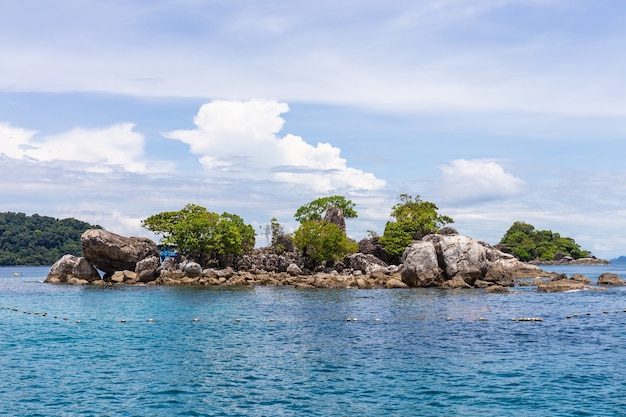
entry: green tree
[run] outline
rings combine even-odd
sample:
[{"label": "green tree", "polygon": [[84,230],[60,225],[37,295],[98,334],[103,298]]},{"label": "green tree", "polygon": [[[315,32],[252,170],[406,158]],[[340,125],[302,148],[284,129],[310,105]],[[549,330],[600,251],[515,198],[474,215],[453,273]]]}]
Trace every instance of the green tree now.
[{"label": "green tree", "polygon": [[294,216],[297,221],[301,223],[308,221],[317,221],[322,220],[323,216],[328,208],[332,207],[336,207],[342,210],[345,219],[356,218],[358,217],[357,213],[354,209],[355,205],[351,200],[347,200],[344,196],[336,196],[332,196],[319,198],[299,207]]},{"label": "green tree", "polygon": [[501,240],[499,244],[503,251],[510,253],[517,257],[522,261],[539,260],[554,260],[557,254],[561,254],[572,257],[575,259],[591,256],[590,252],[581,249],[579,245],[572,238],[562,237],[557,233],[547,230],[536,230],[534,226],[524,222],[516,221],[507,231]]},{"label": "green tree", "polygon": [[255,241],[255,231],[251,225],[246,225],[240,216],[224,212],[221,216],[209,211],[205,208],[194,204],[188,204],[182,210],[162,212],[149,217],[141,222],[143,227],[161,236],[163,243],[176,245],[183,255],[204,263],[218,262],[225,255],[235,256],[252,249]]},{"label": "green tree", "polygon": [[77,220],[72,218],[60,219],[35,214],[28,216],[23,213],[6,212],[0,214],[0,265],[51,265],[61,258],[64,254],[71,254],[77,256],[82,256],[81,235],[85,230],[102,227]]},{"label": "green tree", "polygon": [[323,221],[305,221],[301,225],[295,232],[294,237],[294,245],[306,256],[317,261],[330,261],[340,259],[347,255],[358,251],[358,245],[354,242],[348,239],[341,229],[337,225]]},{"label": "green tree", "polygon": [[383,246],[388,254],[394,257],[400,256],[404,251],[414,240],[418,240],[428,234],[434,233],[445,224],[454,223],[453,219],[447,216],[438,214],[438,208],[434,203],[421,200],[419,194],[414,197],[408,194],[401,194],[399,197],[400,202],[392,207],[392,211],[390,216],[394,219],[387,222],[383,236],[380,237],[379,241]]}]

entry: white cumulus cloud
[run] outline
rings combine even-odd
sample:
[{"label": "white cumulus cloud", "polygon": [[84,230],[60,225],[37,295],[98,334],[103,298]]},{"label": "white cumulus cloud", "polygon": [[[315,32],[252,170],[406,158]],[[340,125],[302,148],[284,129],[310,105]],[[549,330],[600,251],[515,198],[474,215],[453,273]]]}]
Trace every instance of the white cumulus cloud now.
[{"label": "white cumulus cloud", "polygon": [[376,190],[384,187],[385,181],[376,178],[373,174],[348,166],[346,159],[341,157],[341,150],[328,143],[319,143],[315,146],[306,142],[303,138],[290,134],[281,137],[277,135],[284,125],[284,119],[280,115],[290,110],[287,104],[270,100],[230,101],[221,101],[217,100],[203,105],[194,119],[196,128],[191,130],[178,130],[167,133],[166,137],[188,144],[192,153],[196,154],[203,165],[213,176],[221,175],[241,179],[267,180],[304,186],[319,192],[328,192],[340,189]]},{"label": "white cumulus cloud", "polygon": [[126,170],[132,172],[144,172],[146,167],[143,161],[145,140],[142,134],[133,131],[134,125],[130,123],[120,123],[109,127],[89,129],[77,128],[55,135],[38,138],[35,131],[13,127],[7,124],[0,124],[0,152],[9,157],[17,159],[30,158],[44,162],[62,161],[83,163],[89,165],[91,171],[109,171],[109,166],[121,166]]},{"label": "white cumulus cloud", "polygon": [[495,161],[485,160],[476,160],[458,159],[440,167],[443,181],[439,192],[444,194],[446,200],[459,201],[473,201],[496,200],[512,196],[518,194],[524,185],[524,181],[505,171],[503,167]]}]

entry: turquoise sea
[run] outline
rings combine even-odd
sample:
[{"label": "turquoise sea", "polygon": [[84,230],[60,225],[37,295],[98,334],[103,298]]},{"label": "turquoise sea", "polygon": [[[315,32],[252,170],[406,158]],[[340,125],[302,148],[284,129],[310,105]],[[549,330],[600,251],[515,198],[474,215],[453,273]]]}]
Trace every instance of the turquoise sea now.
[{"label": "turquoise sea", "polygon": [[[401,290],[297,290],[285,287],[203,288],[126,287],[104,288],[57,286],[42,283],[49,268],[0,268],[0,416],[626,416],[626,287],[553,294],[538,293],[532,288],[516,288],[512,294],[486,294],[480,290],[405,289]],[[595,280],[601,272],[616,272],[626,279],[626,264],[545,268],[570,274],[580,272]],[[544,321],[523,322],[510,319],[536,316]]]}]

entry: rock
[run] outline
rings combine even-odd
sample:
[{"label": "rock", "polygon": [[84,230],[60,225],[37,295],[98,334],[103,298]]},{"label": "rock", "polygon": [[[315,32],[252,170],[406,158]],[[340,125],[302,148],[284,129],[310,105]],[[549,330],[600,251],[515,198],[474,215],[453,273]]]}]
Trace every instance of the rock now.
[{"label": "rock", "polygon": [[110,281],[114,283],[124,283],[133,284],[138,282],[138,275],[133,271],[125,270],[123,271],[117,271],[112,274],[109,278]]},{"label": "rock", "polygon": [[86,280],[77,278],[72,276],[73,277],[69,277],[67,281],[67,284],[72,285],[86,285],[90,283]]},{"label": "rock", "polygon": [[404,268],[401,274],[402,281],[411,287],[429,287],[438,286],[443,280],[443,275],[439,264],[435,247],[431,242],[422,241],[418,241],[413,243],[407,248],[402,256],[402,261]]},{"label": "rock", "polygon": [[294,263],[290,263],[292,264],[289,264],[286,270],[286,271],[289,275],[294,276],[300,275],[302,274],[302,270]]},{"label": "rock", "polygon": [[379,237],[373,237],[371,238],[363,239],[358,242],[359,252],[365,255],[372,255],[384,262],[388,264],[392,260],[388,253],[384,250],[383,246],[379,242]]},{"label": "rock", "polygon": [[494,285],[492,282],[489,282],[482,280],[479,279],[474,282],[474,287],[477,288],[487,288]]},{"label": "rock", "polygon": [[385,287],[389,289],[396,288],[408,288],[408,285],[400,280],[395,278],[391,278],[393,279],[390,279],[386,282]]},{"label": "rock", "polygon": [[155,243],[148,238],[138,237],[124,237],[107,231],[102,229],[89,229],[80,237],[85,258],[98,269],[108,274],[112,274],[116,271],[129,270],[134,272],[137,262],[143,259],[153,256],[159,256],[159,252]]},{"label": "rock", "polygon": [[581,282],[569,279],[560,279],[556,280],[552,280],[543,282],[537,286],[537,292],[545,292],[549,293],[556,292],[564,292],[568,291],[581,290],[586,288],[585,284]]},{"label": "rock", "polygon": [[597,283],[599,285],[625,285],[626,283],[621,279],[619,275],[612,273],[604,273],[599,276]]},{"label": "rock", "polygon": [[343,210],[337,207],[329,207],[326,211],[324,221],[335,224],[340,228],[345,235],[346,232],[346,228],[344,215]]},{"label": "rock", "polygon": [[[477,280],[504,286],[514,286],[514,278],[524,278],[550,275],[535,266],[523,263],[511,255],[502,252],[487,244],[465,236],[457,235],[428,235],[421,240],[413,243],[406,249],[401,259],[404,265],[402,273],[402,281],[413,287],[438,286],[444,288],[466,288],[475,286]],[[485,287],[484,283],[480,282],[478,286]]]},{"label": "rock", "polygon": [[360,253],[356,253],[345,256],[344,261],[345,267],[350,268],[354,270],[360,270],[363,274],[368,274],[378,270],[385,270],[388,266],[386,263],[373,255],[371,255]]},{"label": "rock", "polygon": [[586,276],[582,274],[574,274],[569,278],[575,281],[581,282],[584,284],[591,284],[592,282],[593,281]]},{"label": "rock", "polygon": [[448,226],[441,228],[438,232],[438,234],[443,235],[449,236],[452,235],[457,235],[459,234],[457,230],[453,227],[449,226]]},{"label": "rock", "polygon": [[54,264],[53,264],[49,273],[44,282],[53,283],[67,283],[72,278],[86,281],[87,283],[102,279],[101,278],[97,270],[84,258],[69,254],[65,255]]},{"label": "rock", "polygon": [[461,276],[456,276],[451,279],[444,281],[441,285],[442,288],[453,289],[457,289],[472,288],[472,286],[466,282],[466,280]]},{"label": "rock", "polygon": [[188,262],[184,265],[183,270],[184,274],[188,277],[194,278],[199,277],[202,275],[203,271],[201,265],[195,262]]},{"label": "rock", "polygon": [[510,292],[509,288],[504,286],[498,285],[492,285],[485,288],[485,290],[486,293],[508,293]]},{"label": "rock", "polygon": [[160,261],[159,257],[155,256],[150,257],[146,258],[139,261],[136,266],[135,271],[138,281],[145,283],[153,281],[157,278],[157,272],[160,265]]}]

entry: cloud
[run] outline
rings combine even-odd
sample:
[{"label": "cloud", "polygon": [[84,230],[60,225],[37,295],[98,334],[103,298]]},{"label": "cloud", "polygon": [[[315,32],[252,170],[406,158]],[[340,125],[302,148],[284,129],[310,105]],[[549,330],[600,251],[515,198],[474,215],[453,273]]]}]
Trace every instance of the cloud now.
[{"label": "cloud", "polygon": [[442,180],[438,193],[442,195],[442,199],[446,201],[467,202],[503,199],[518,194],[522,189],[524,181],[505,171],[497,162],[486,160],[474,160],[458,159],[452,161],[447,165],[441,166]]},{"label": "cloud", "polygon": [[14,127],[6,123],[0,123],[0,153],[12,158],[19,158],[23,157],[33,137],[38,132],[31,130]]},{"label": "cloud", "polygon": [[303,186],[318,192],[331,192],[337,190],[379,190],[385,186],[385,181],[376,178],[373,174],[348,166],[346,159],[341,157],[341,150],[328,143],[319,143],[315,146],[308,143],[300,137],[290,134],[280,137],[276,135],[284,126],[284,119],[279,116],[289,110],[287,104],[270,100],[230,101],[217,100],[203,105],[194,119],[195,129],[189,130],[178,130],[167,133],[166,137],[188,144],[192,153],[196,154],[209,175],[237,179],[266,180]]},{"label": "cloud", "polygon": [[95,172],[110,172],[112,166],[121,166],[126,170],[132,172],[146,172],[146,165],[143,161],[145,140],[142,134],[133,131],[134,125],[130,123],[120,123],[109,127],[92,129],[76,128],[61,134],[37,138],[36,131],[13,127],[7,124],[0,124],[0,152],[9,157],[18,159],[31,158],[38,161],[47,162],[59,161],[84,163],[87,170]]}]

